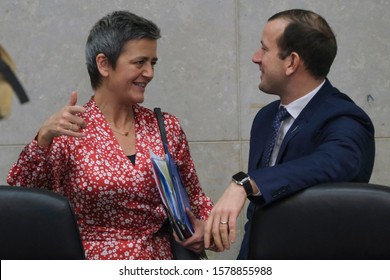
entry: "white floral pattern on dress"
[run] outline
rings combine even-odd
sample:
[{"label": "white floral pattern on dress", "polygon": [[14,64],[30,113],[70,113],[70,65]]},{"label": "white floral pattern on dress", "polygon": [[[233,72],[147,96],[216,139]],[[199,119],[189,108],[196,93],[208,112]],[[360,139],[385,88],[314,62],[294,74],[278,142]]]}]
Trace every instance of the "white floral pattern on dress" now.
[{"label": "white floral pattern on dress", "polygon": [[[152,174],[149,148],[157,155],[163,156],[163,150],[157,121],[153,112],[139,105],[133,106],[135,118],[136,142],[136,161],[134,166],[121,148],[93,97],[85,106],[86,111],[81,115],[87,123],[84,139],[62,136],[55,138],[50,148],[39,147],[35,139],[24,148],[8,175],[8,183],[12,185],[50,189],[68,197],[74,207],[87,259],[171,259],[172,255],[167,232],[160,229],[167,218]],[[178,165],[189,196],[192,210],[198,219],[206,220],[213,206],[212,201],[202,192],[190,153],[187,140],[177,118],[170,114],[164,112],[164,119],[170,151]]]}]

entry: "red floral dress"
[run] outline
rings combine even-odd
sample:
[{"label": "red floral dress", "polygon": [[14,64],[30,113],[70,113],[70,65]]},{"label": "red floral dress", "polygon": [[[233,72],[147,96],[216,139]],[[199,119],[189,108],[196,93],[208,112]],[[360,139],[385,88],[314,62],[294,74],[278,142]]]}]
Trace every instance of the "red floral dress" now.
[{"label": "red floral dress", "polygon": [[[151,171],[150,150],[157,155],[163,156],[163,151],[157,121],[153,112],[139,105],[134,106],[136,138],[136,161],[134,166],[119,145],[102,113],[93,98],[85,105],[86,111],[81,115],[87,123],[84,139],[62,136],[55,138],[49,148],[39,147],[35,139],[24,148],[8,175],[8,183],[12,185],[50,189],[69,198],[74,207],[87,259],[172,259],[168,233],[161,228],[167,218]],[[164,112],[164,118],[170,150],[180,169],[182,177],[188,193],[193,213],[198,219],[206,220],[213,206],[212,201],[202,192],[190,153],[186,137],[176,117]]]}]

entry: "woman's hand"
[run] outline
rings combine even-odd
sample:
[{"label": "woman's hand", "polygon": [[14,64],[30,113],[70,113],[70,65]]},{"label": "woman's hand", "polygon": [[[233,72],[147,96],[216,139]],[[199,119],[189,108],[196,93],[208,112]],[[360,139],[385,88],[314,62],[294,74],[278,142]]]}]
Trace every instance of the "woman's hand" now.
[{"label": "woman's hand", "polygon": [[191,211],[187,208],[186,207],[186,211],[188,215],[193,226],[195,232],[194,233],[191,237],[183,241],[180,241],[176,234],[174,233],[175,240],[180,244],[188,249],[193,251],[196,253],[201,253],[204,249],[204,232],[205,222],[203,222],[197,219]]},{"label": "woman's hand", "polygon": [[63,107],[60,111],[52,115],[49,119],[45,121],[43,125],[40,129],[38,135],[37,141],[39,146],[44,147],[49,147],[54,138],[59,136],[64,135],[75,137],[84,137],[84,134],[80,130],[86,127],[86,122],[82,118],[77,116],[85,111],[85,108],[76,105],[77,101],[77,92],[73,91],[71,94],[70,99],[67,106]]}]

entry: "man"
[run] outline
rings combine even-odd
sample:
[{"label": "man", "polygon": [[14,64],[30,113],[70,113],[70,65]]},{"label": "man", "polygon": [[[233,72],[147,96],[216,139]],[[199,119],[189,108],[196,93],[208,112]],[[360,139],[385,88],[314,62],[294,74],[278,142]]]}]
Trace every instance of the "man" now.
[{"label": "man", "polygon": [[[303,189],[319,183],[343,181],[368,182],[373,168],[375,150],[374,135],[374,128],[370,119],[350,98],[333,87],[326,77],[337,52],[337,46],[335,37],[327,22],[320,16],[310,11],[302,10],[289,10],[275,14],[269,19],[263,31],[260,49],[254,54],[252,61],[258,64],[261,72],[259,89],[265,93],[277,95],[281,99],[271,103],[260,110],[254,120],[251,132],[248,173],[240,172],[234,175],[232,181],[212,211],[205,229],[205,245],[207,249],[213,240],[220,251],[230,248],[230,244],[236,240],[236,220],[245,203],[246,198],[250,199],[247,215],[246,231],[238,259],[247,259],[249,232],[252,214],[255,206],[263,207],[277,200],[282,199]],[[275,116],[282,117],[275,121]]]}]

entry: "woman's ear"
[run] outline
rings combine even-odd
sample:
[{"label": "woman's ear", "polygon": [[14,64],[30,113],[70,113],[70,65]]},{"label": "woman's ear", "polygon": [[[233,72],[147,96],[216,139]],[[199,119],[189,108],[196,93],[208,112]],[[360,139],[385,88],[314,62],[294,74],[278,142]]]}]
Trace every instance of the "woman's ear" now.
[{"label": "woman's ear", "polygon": [[301,63],[301,59],[298,53],[294,52],[292,52],[286,59],[286,75],[289,76],[296,72],[299,67]]},{"label": "woman's ear", "polygon": [[109,73],[109,70],[110,64],[107,58],[103,53],[99,53],[96,57],[96,61],[97,67],[99,71],[101,76],[103,77],[107,77]]}]

